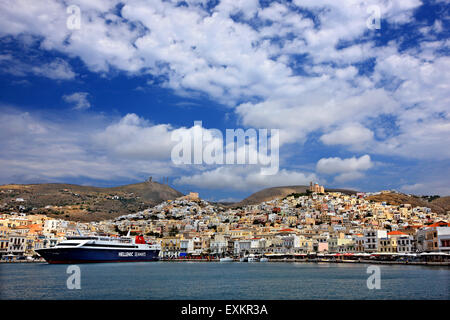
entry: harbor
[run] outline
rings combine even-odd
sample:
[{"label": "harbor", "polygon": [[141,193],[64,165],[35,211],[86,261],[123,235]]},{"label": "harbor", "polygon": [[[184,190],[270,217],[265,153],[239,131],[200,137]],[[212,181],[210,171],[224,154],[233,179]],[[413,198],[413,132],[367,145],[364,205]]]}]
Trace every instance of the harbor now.
[{"label": "harbor", "polygon": [[236,262],[230,263],[213,262],[207,263],[200,262],[170,263],[162,262],[147,262],[92,264],[79,264],[81,290],[69,290],[66,285],[68,277],[67,269],[70,265],[46,264],[0,264],[0,273],[9,275],[7,281],[2,282],[1,299],[31,299],[35,300],[62,299],[126,300],[131,299],[181,300],[186,299],[229,299],[233,300],[252,299],[258,300],[271,299],[410,299],[438,299],[445,300],[449,298],[448,283],[450,276],[450,268],[440,266],[406,265],[380,265],[381,290],[369,290],[367,286],[367,269],[374,264],[358,263],[295,262],[245,263]]},{"label": "harbor", "polygon": [[[220,262],[224,263],[229,262],[266,262],[289,263],[352,263],[375,264],[410,265],[445,266],[450,266],[450,254],[444,253],[421,253],[417,254],[411,253],[404,254],[390,253],[391,254],[383,253],[368,254],[362,253],[350,253],[342,254],[337,253],[333,254],[267,254],[260,256],[256,256],[252,255],[239,257],[223,257],[204,255],[195,255],[172,257],[161,257],[155,260],[163,262]],[[42,257],[23,259],[15,259],[13,256],[5,259],[0,260],[0,263],[47,263]]]}]

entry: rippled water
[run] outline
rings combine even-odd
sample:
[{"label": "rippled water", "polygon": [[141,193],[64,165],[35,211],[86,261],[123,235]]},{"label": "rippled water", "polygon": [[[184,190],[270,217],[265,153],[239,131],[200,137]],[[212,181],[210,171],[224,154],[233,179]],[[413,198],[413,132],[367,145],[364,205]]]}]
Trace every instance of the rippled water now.
[{"label": "rippled water", "polygon": [[450,268],[445,267],[381,265],[381,290],[371,290],[367,289],[367,264],[289,263],[198,263],[192,262],[178,263],[156,262],[135,263],[80,264],[81,274],[81,290],[67,290],[66,281],[69,276],[66,272],[68,265],[28,264],[0,264],[0,299],[7,299],[282,299],[286,300],[303,299],[449,299]]}]

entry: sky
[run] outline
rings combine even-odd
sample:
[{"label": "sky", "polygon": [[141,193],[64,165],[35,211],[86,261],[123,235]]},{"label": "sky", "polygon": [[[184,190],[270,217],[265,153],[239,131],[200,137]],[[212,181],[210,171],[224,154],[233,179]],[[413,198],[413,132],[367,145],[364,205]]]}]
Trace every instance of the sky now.
[{"label": "sky", "polygon": [[[209,1],[205,0],[131,0],[127,1],[103,0],[18,0],[14,1],[0,0],[0,184],[59,182],[101,186],[113,186],[144,181],[151,175],[155,182],[169,176],[169,185],[182,192],[198,191],[202,198],[214,201],[237,201],[265,187],[308,184],[311,180],[329,187],[349,188],[362,191],[393,189],[406,193],[450,195],[450,59],[449,43],[450,7],[447,1],[394,0],[300,0],[284,1],[238,0]],[[227,129],[279,129],[279,171],[271,175],[261,174],[261,164],[177,164],[173,162],[174,134],[195,132],[194,121],[202,121],[204,135],[215,129],[225,133]]]}]

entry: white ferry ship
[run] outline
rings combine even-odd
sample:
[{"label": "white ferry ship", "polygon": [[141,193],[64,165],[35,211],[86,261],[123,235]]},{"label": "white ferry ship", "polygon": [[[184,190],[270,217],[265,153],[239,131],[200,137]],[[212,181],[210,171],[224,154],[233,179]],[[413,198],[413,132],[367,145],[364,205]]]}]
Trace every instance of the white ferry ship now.
[{"label": "white ferry ship", "polygon": [[52,264],[61,263],[88,263],[111,262],[125,262],[148,261],[153,261],[158,260],[160,249],[160,245],[146,243],[143,236],[129,237],[129,231],[127,236],[120,237],[84,236],[83,235],[70,237],[51,248],[37,249],[36,252],[44,258],[47,262]]}]

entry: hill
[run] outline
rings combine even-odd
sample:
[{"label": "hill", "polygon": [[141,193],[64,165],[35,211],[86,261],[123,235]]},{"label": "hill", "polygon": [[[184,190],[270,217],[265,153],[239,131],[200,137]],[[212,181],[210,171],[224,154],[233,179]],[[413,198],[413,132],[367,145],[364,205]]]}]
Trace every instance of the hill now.
[{"label": "hill", "polygon": [[[409,204],[414,207],[418,206],[419,207],[426,207],[430,208],[434,212],[440,214],[445,214],[448,209],[449,201],[449,197],[440,198],[433,201],[429,202],[417,196],[412,195],[410,196],[405,194],[397,193],[383,193],[381,194],[375,195],[367,197],[367,200],[371,200],[379,202],[385,202],[388,204],[394,205]],[[444,208],[445,204],[447,205],[447,209]],[[436,200],[444,199],[440,202]]]},{"label": "hill", "polygon": [[[285,197],[290,194],[295,193],[304,193],[309,190],[309,186],[283,186],[279,187],[266,188],[253,194],[241,201],[230,205],[233,207],[239,207],[249,205],[257,204],[263,202]],[[356,191],[343,189],[326,189],[327,192],[340,192],[350,194],[356,193]]]},{"label": "hill", "polygon": [[450,196],[444,196],[446,197],[441,197],[432,201],[431,203],[434,205],[441,207],[442,209],[446,211],[450,211]]},{"label": "hill", "polygon": [[17,212],[24,212],[28,214],[45,214],[49,216],[69,220],[87,222],[114,218],[121,215],[132,213],[151,207],[163,201],[177,198],[184,195],[167,185],[154,182],[145,182],[109,188],[52,183],[48,184],[14,185],[0,185],[0,213]]}]

